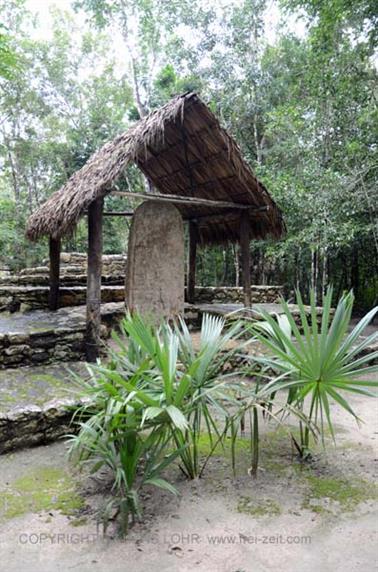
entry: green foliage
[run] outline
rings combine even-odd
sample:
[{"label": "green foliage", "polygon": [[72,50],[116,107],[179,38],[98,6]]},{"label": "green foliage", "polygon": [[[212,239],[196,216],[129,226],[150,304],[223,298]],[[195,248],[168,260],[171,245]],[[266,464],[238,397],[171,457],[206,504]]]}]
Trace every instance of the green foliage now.
[{"label": "green foliage", "polygon": [[[223,373],[226,365],[239,348],[235,348],[231,350],[227,348],[230,340],[236,340],[240,334],[240,325],[237,324],[224,333],[225,324],[223,320],[209,315],[205,315],[202,324],[200,340],[198,350],[194,344],[193,339],[184,321],[180,321],[180,329],[176,329],[178,344],[178,350],[177,354],[184,371],[184,376],[180,383],[183,399],[182,405],[189,423],[183,430],[178,428],[172,434],[177,447],[182,448],[181,458],[184,472],[190,478],[200,477],[216,447],[223,441],[232,421],[232,415],[229,410],[230,406],[238,407],[235,389],[231,383],[224,384],[229,376]],[[204,425],[212,448],[203,462],[199,455],[201,435]]]},{"label": "green foliage", "polygon": [[[118,515],[122,534],[126,533],[129,527],[141,514],[139,495],[142,487],[152,485],[176,494],[175,489],[166,475],[166,470],[176,459],[185,477],[192,479],[201,477],[210,458],[222,449],[229,455],[235,473],[237,453],[250,449],[251,475],[257,477],[260,445],[260,425],[263,419],[282,424],[289,416],[299,422],[299,438],[287,429],[302,458],[309,456],[310,436],[316,438],[320,432],[323,442],[328,431],[335,437],[330,404],[331,400],[359,420],[343,393],[349,392],[370,397],[369,388],[378,386],[378,382],[363,379],[364,375],[377,371],[378,367],[370,364],[378,354],[360,355],[376,339],[377,335],[360,338],[378,308],[372,310],[348,333],[353,303],[352,293],[342,295],[333,316],[331,311],[332,291],[331,287],[325,297],[321,325],[317,321],[317,310],[312,291],[309,318],[301,297],[297,291],[297,303],[300,313],[300,325],[296,324],[287,303],[283,301],[284,316],[274,317],[262,311],[263,320],[250,325],[238,322],[226,331],[224,320],[204,315],[199,340],[195,341],[185,323],[153,325],[137,315],[129,315],[122,321],[120,335],[114,332],[113,337],[119,349],[110,351],[109,363],[88,366],[89,378],[76,377],[84,404],[74,415],[74,420],[79,426],[79,434],[71,436],[71,458],[94,473],[106,467],[111,477],[113,496],[100,513],[106,531],[110,518]],[[256,339],[269,350],[265,357],[249,357],[250,365],[243,369],[244,377],[225,373],[234,356]],[[240,336],[245,329],[253,331],[253,338],[242,342]],[[243,432],[248,424],[249,439],[238,437],[238,427]],[[257,514],[270,506],[253,507]]]},{"label": "green foliage", "polygon": [[[57,10],[53,12],[52,40],[32,40],[27,36],[35,23],[22,3],[14,2],[8,18],[12,23],[12,33],[17,42],[17,52],[23,67],[23,74],[17,73],[8,81],[0,83],[0,102],[1,114],[4,118],[0,132],[0,157],[4,167],[0,181],[0,198],[7,201],[7,211],[14,210],[14,216],[11,222],[14,230],[13,253],[9,248],[1,252],[8,264],[23,266],[31,262],[41,262],[41,258],[46,256],[46,251],[38,246],[34,250],[23,237],[27,217],[53,192],[59,188],[71,174],[82,166],[93,152],[107,140],[126,127],[127,110],[132,102],[132,93],[125,77],[117,78],[116,64],[109,54],[110,41],[105,36],[88,30],[79,31],[71,17],[66,13]],[[105,241],[108,252],[118,252],[124,248],[124,240],[127,236],[127,229],[119,222],[105,221]],[[67,240],[67,247],[85,248],[85,241],[80,238],[86,234],[86,229],[79,228],[75,237]],[[9,219],[1,217],[0,234],[9,234],[9,227],[5,228]]]},{"label": "green foliage", "polygon": [[311,25],[315,28],[321,40],[325,43],[332,40],[340,29],[349,30],[361,41],[361,36],[365,36],[368,40],[367,42],[369,49],[373,50],[377,42],[377,27],[378,19],[375,1],[370,0],[292,0],[283,0],[282,4],[290,10],[294,10],[300,8],[304,9]]},{"label": "green foliage", "polygon": [[[283,211],[288,231],[282,242],[254,241],[252,251],[254,283],[283,283],[290,289],[299,286],[306,300],[311,286],[321,300],[329,283],[335,284],[335,299],[345,290],[354,289],[357,311],[369,309],[377,298],[378,237],[376,221],[377,187],[376,104],[377,71],[372,56],[376,41],[376,16],[371,0],[355,2],[348,0],[286,0],[281,3],[293,18],[299,15],[307,24],[305,36],[297,37],[283,15],[280,30],[273,42],[266,35],[267,4],[262,0],[223,4],[184,0],[177,2],[78,0],[74,4],[89,20],[79,30],[73,12],[53,9],[52,38],[36,40],[38,25],[21,0],[0,0],[5,28],[0,28],[2,47],[16,56],[22,71],[0,81],[0,105],[2,120],[0,131],[0,158],[3,168],[0,187],[0,197],[13,201],[15,216],[15,247],[17,264],[26,264],[23,234],[26,218],[106,141],[180,91],[197,90],[239,142],[245,156]],[[204,285],[236,285],[241,282],[238,246],[225,245],[214,249],[200,249],[197,276]],[[123,218],[105,220],[104,245],[106,253],[124,251],[129,230]],[[144,187],[142,176],[131,169],[119,182],[121,188],[136,190]],[[86,229],[83,224],[64,247],[84,249]],[[107,198],[111,210],[122,210],[122,199]],[[29,257],[36,260],[44,249],[38,248]],[[113,41],[121,43],[114,58]],[[0,229],[0,235],[9,236],[9,228]],[[7,248],[6,263],[14,262]]]},{"label": "green foliage", "polygon": [[[162,472],[180,452],[168,453],[167,446],[170,436],[168,430],[170,424],[183,422],[179,412],[173,407],[161,407],[159,401],[155,401],[148,387],[149,375],[149,361],[143,351],[132,341],[123,354],[116,358],[108,367],[99,365],[89,367],[90,380],[85,380],[75,376],[79,385],[81,394],[90,400],[78,411],[80,432],[76,435],[71,435],[70,458],[81,466],[89,466],[92,474],[105,467],[110,472],[114,497],[101,508],[99,515],[106,531],[110,518],[119,515],[120,533],[126,535],[130,521],[134,523],[141,513],[139,498],[139,492],[143,486],[152,485],[176,493],[175,488],[160,476]],[[152,415],[150,410],[154,407],[159,410],[157,415]]]},{"label": "green foliage", "polygon": [[[367,388],[378,387],[378,382],[364,379],[365,375],[378,371],[378,366],[370,365],[378,356],[378,351],[365,355],[362,352],[377,339],[377,332],[360,339],[363,332],[378,311],[378,306],[372,310],[348,333],[354,299],[353,292],[345,293],[340,299],[332,317],[331,310],[332,288],[329,288],[324,299],[324,306],[320,325],[318,324],[315,294],[311,292],[310,314],[308,318],[301,296],[297,291],[297,303],[300,313],[300,323],[298,327],[286,301],[282,303],[286,320],[284,327],[266,312],[261,312],[267,325],[255,325],[252,329],[255,336],[268,350],[270,355],[260,359],[261,363],[275,372],[279,376],[268,385],[271,392],[288,390],[287,403],[300,411],[308,410],[309,421],[320,428],[323,444],[326,424],[335,440],[330,402],[333,401],[358,420],[358,417],[343,394],[349,392],[369,396],[373,395]],[[310,444],[310,427],[303,428],[300,422],[300,443],[294,440],[301,455],[307,456]]]},{"label": "green foliage", "polygon": [[[240,326],[236,325],[228,331],[224,332],[225,323],[222,319],[205,315],[203,319],[199,346],[197,350],[185,323],[181,321],[173,330],[167,326],[163,326],[161,331],[149,330],[145,323],[137,317],[128,320],[123,324],[124,331],[139,349],[149,358],[155,375],[148,386],[159,395],[146,411],[147,418],[153,417],[158,419],[164,403],[169,416],[174,416],[175,425],[172,429],[172,437],[180,454],[183,472],[190,478],[200,477],[213,451],[211,451],[203,463],[199,455],[201,433],[205,425],[210,442],[214,448],[221,442],[229,429],[230,415],[225,404],[238,405],[232,394],[232,385],[225,383],[229,376],[223,372],[225,366],[237,349],[229,350],[226,345],[240,335]],[[214,408],[221,419],[216,422],[214,416]],[[182,423],[178,423],[181,415]],[[219,422],[222,427],[219,431]]]},{"label": "green foliage", "polygon": [[[224,321],[210,317],[204,317],[199,351],[195,350],[185,323],[173,330],[166,324],[158,328],[149,325],[137,316],[128,316],[121,325],[123,339],[114,333],[114,338],[119,346],[119,352],[112,351],[109,365],[89,366],[90,380],[84,380],[77,376],[81,394],[88,399],[79,412],[79,434],[71,437],[71,458],[83,466],[89,465],[93,473],[106,466],[111,474],[115,496],[103,509],[101,517],[106,528],[111,514],[115,511],[120,516],[121,531],[126,534],[128,524],[140,516],[139,492],[144,485],[154,485],[175,493],[174,487],[162,477],[162,472],[176,457],[180,457],[182,470],[191,479],[201,475],[208,459],[224,435],[228,423],[224,421],[225,430],[220,434],[210,407],[216,407],[227,420],[228,414],[222,401],[230,400],[225,391],[222,369],[231,352],[223,352],[226,343],[238,333],[239,325],[223,335]],[[206,424],[208,435],[212,448],[202,465],[199,457],[202,421]]]},{"label": "green foliage", "polygon": [[10,38],[6,31],[5,27],[0,24],[0,78],[3,78],[9,81],[19,69],[19,62],[16,54],[12,47]]}]

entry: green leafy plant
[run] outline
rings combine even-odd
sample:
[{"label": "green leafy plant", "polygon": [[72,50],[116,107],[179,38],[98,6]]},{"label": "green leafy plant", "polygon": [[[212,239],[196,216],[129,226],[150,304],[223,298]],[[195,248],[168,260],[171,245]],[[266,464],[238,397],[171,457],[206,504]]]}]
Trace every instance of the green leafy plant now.
[{"label": "green leafy plant", "polygon": [[[161,474],[174,459],[179,458],[181,470],[190,478],[200,477],[210,455],[227,431],[228,414],[222,400],[231,400],[224,387],[226,375],[222,370],[233,352],[226,349],[227,343],[236,336],[240,328],[238,324],[223,334],[224,320],[204,316],[199,349],[195,349],[190,334],[184,322],[172,327],[166,323],[159,327],[153,327],[137,315],[128,315],[121,324],[121,335],[113,334],[119,350],[111,350],[109,363],[88,366],[89,378],[83,379],[74,374],[84,401],[83,405],[75,414],[74,419],[79,425],[78,435],[71,435],[70,457],[82,466],[89,466],[92,474],[106,466],[112,475],[114,496],[101,512],[105,530],[111,516],[119,516],[122,534],[140,515],[139,491],[144,485],[153,485],[175,493],[174,488]],[[203,425],[207,427],[213,449],[201,465],[199,454],[199,442]],[[210,406],[222,413],[224,428],[220,431]]]},{"label": "green leafy plant", "polygon": [[[196,478],[202,475],[209,459],[217,446],[222,443],[231,425],[231,421],[234,414],[233,408],[241,408],[237,398],[238,387],[230,382],[230,374],[225,372],[226,366],[240,349],[241,342],[230,349],[229,345],[231,341],[235,342],[240,336],[242,331],[240,323],[236,323],[226,331],[224,319],[204,314],[198,347],[196,347],[192,337],[183,319],[175,330],[178,340],[178,355],[186,378],[185,395],[185,401],[181,404],[188,420],[188,426],[183,430],[176,428],[173,432],[173,438],[177,447],[181,449],[182,471],[190,478]],[[207,457],[201,460],[199,453],[199,442],[203,432],[207,433],[210,444],[210,451]]]},{"label": "green leafy plant", "polygon": [[[318,322],[314,292],[311,293],[309,317],[300,294],[296,291],[296,296],[300,317],[298,326],[287,303],[282,300],[282,306],[286,320],[285,328],[266,312],[261,312],[266,325],[256,324],[251,328],[255,337],[266,347],[268,355],[258,360],[266,367],[279,376],[269,384],[269,391],[288,390],[287,404],[303,412],[308,409],[307,414],[310,422],[319,427],[324,444],[325,425],[327,425],[335,441],[335,435],[331,415],[330,400],[334,401],[358,421],[358,417],[343,393],[348,392],[370,396],[373,395],[369,389],[378,386],[378,382],[364,379],[364,375],[378,371],[377,365],[369,365],[378,357],[378,351],[363,356],[363,351],[377,339],[376,333],[364,338],[361,335],[378,310],[374,307],[348,334],[354,299],[352,292],[342,295],[332,316],[331,304],[333,292],[331,286],[326,293],[320,326]],[[300,436],[299,441],[293,437],[296,446],[301,456],[305,457],[309,451],[311,430],[300,422]]]},{"label": "green leafy plant", "polygon": [[140,489],[146,485],[153,485],[176,494],[175,488],[162,477],[162,473],[182,451],[168,447],[171,440],[170,426],[184,428],[186,420],[179,410],[164,405],[163,400],[158,399],[154,385],[156,373],[151,367],[151,359],[134,340],[123,346],[124,351],[117,354],[112,351],[112,359],[108,365],[88,366],[89,378],[83,379],[73,373],[84,402],[81,408],[75,412],[74,419],[79,425],[79,433],[71,436],[70,458],[82,467],[89,466],[90,472],[95,473],[105,467],[110,471],[114,496],[99,512],[106,531],[110,518],[119,517],[121,535],[126,533],[130,522],[134,523],[141,513],[139,499]]},{"label": "green leafy plant", "polygon": [[[156,402],[148,404],[143,418],[159,420],[163,412],[171,418],[170,430],[174,446],[180,451],[181,469],[188,478],[196,478],[201,476],[211,455],[227,433],[231,414],[226,405],[239,407],[232,384],[228,383],[230,374],[225,373],[226,366],[241,346],[235,343],[241,333],[241,324],[236,323],[226,331],[224,319],[204,314],[200,335],[199,343],[197,347],[184,321],[180,320],[174,327],[164,324],[159,328],[152,328],[138,316],[129,317],[123,324],[123,330],[131,344],[139,347],[149,361],[148,382],[149,396]],[[203,461],[199,454],[199,443],[202,432],[207,432],[211,445],[210,453]],[[229,344],[232,340],[235,346],[230,350]]]},{"label": "green leafy plant", "polygon": [[[239,424],[244,434],[245,426],[245,418],[248,418],[251,459],[250,473],[253,477],[257,477],[260,454],[260,422],[272,422],[277,426],[285,428],[284,421],[290,415],[298,420],[303,427],[316,438],[318,429],[301,408],[297,408],[287,400],[282,399],[277,387],[278,378],[274,377],[272,381],[266,383],[267,371],[256,371],[247,366],[244,374],[252,374],[252,380],[238,382],[238,406],[230,420],[231,436],[232,465],[235,474],[236,455],[235,450]],[[255,357],[250,357],[249,361],[255,366]],[[260,324],[263,329],[267,331],[264,325]],[[289,429],[286,431],[290,434]]]},{"label": "green leafy plant", "polygon": [[[118,421],[116,431],[104,426],[95,417],[85,423],[81,423],[81,429],[79,435],[71,437],[71,458],[75,459],[83,465],[90,463],[90,472],[94,473],[106,466],[110,471],[113,479],[112,490],[115,496],[100,509],[99,516],[106,532],[110,519],[118,519],[121,535],[127,534],[130,521],[132,525],[141,515],[139,496],[140,490],[146,485],[153,485],[177,495],[176,489],[168,481],[161,477],[162,472],[177,456],[177,450],[167,454],[167,434],[159,427],[150,429],[145,432],[140,431],[140,425],[133,427],[128,423]],[[143,470],[138,472],[142,466]]]}]

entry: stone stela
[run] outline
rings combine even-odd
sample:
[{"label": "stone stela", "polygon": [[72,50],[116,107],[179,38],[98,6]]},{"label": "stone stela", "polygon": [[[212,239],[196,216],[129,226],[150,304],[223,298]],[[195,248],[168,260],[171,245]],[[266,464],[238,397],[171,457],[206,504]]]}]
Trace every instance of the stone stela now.
[{"label": "stone stela", "polygon": [[151,200],[143,202],[136,210],[133,218],[129,240],[125,289],[127,306],[131,312],[135,311],[158,322],[161,318],[171,318],[183,313],[184,307],[184,262],[185,258],[184,245],[184,231],[182,218],[179,211],[171,204],[163,204]]}]

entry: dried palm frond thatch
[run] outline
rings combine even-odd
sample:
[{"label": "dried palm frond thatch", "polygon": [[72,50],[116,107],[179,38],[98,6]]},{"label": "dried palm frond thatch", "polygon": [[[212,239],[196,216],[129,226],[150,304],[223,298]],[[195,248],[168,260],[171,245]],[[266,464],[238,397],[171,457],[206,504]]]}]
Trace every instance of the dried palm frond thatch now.
[{"label": "dried palm frond thatch", "polygon": [[[56,238],[72,233],[77,223],[94,200],[108,194],[128,163],[135,162],[159,193],[232,202],[251,206],[250,215],[251,238],[280,237],[285,229],[281,213],[263,185],[258,181],[242,157],[239,147],[227,132],[221,127],[217,118],[196,94],[190,93],[175,97],[165,105],[138,122],[125,133],[121,134],[98,150],[79,171],[73,174],[63,187],[52,195],[29,219],[26,232],[28,239],[35,240],[46,234]],[[176,205],[186,219],[197,220],[200,242],[205,243],[216,243],[239,240],[240,210],[190,204]]]}]

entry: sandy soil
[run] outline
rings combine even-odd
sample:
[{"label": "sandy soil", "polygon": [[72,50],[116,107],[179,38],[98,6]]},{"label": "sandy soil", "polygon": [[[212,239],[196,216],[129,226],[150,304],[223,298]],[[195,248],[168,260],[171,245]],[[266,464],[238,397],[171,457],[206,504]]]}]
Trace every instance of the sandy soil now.
[{"label": "sandy soil", "polygon": [[[65,516],[56,510],[42,511],[6,519],[0,505],[0,571],[49,572],[75,570],[82,572],[142,572],[150,570],[188,572],[194,570],[201,572],[263,572],[267,571],[310,572],[372,571],[376,569],[378,552],[376,529],[378,520],[374,494],[367,493],[376,477],[378,461],[377,457],[378,413],[376,400],[363,397],[353,397],[354,408],[364,421],[360,428],[335,406],[334,413],[338,436],[337,450],[330,443],[326,452],[320,449],[309,467],[302,467],[292,456],[291,447],[285,434],[268,425],[263,436],[260,471],[256,481],[248,475],[248,450],[239,450],[237,478],[233,478],[228,459],[221,455],[210,461],[203,479],[190,483],[181,478],[178,470],[171,469],[181,496],[177,498],[156,489],[148,490],[143,499],[144,511],[143,521],[134,527],[125,541],[103,536],[97,528],[93,512],[103,496],[97,485],[89,479],[81,491],[85,505],[76,515]],[[11,488],[14,481],[40,467],[71,470],[66,459],[66,446],[63,442],[18,452],[0,457],[0,495]],[[351,495],[356,494],[357,501],[351,504],[339,502],[325,491],[319,496],[316,485],[323,482],[350,486]]]}]

